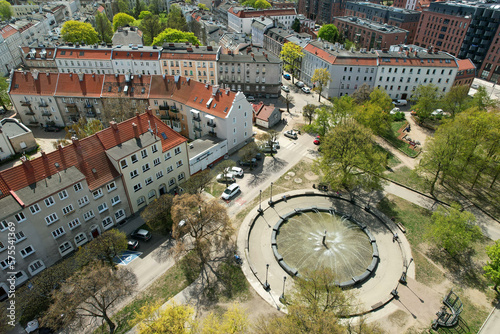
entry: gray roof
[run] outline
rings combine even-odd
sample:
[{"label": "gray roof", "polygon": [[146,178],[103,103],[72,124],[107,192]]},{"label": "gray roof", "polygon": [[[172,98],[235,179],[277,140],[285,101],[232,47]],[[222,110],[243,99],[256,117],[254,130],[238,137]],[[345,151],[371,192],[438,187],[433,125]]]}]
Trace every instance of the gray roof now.
[{"label": "gray roof", "polygon": [[5,118],[0,121],[1,126],[0,127],[1,131],[5,133],[9,138],[12,138],[19,135],[31,132],[32,131],[17,120],[12,118]]},{"label": "gray roof", "polygon": [[113,35],[112,40],[113,45],[125,45],[132,44],[136,45],[143,44],[142,31],[139,35],[139,31],[136,27],[132,32],[129,28],[123,28],[123,30],[119,30]]},{"label": "gray roof", "polygon": [[118,161],[156,142],[160,142],[160,146],[159,149],[161,149],[161,140],[152,133],[148,131],[140,135],[138,139],[134,138],[107,150],[106,152],[109,157],[114,160]]},{"label": "gray roof", "polygon": [[222,139],[206,135],[188,144],[189,149],[187,153],[188,153],[189,160],[204,152],[210,148],[223,141],[226,139]]},{"label": "gray roof", "polygon": [[361,19],[355,16],[345,16],[343,17],[334,17],[334,21],[335,20],[343,21],[353,25],[362,27],[363,26],[376,31],[382,34],[391,34],[395,33],[408,32],[408,30],[402,29],[398,27],[385,24],[381,24],[375,21],[370,20],[366,19]]},{"label": "gray roof", "polygon": [[73,166],[67,169],[50,176],[40,181],[34,183],[15,192],[18,198],[26,205],[30,205],[76,183],[85,179],[85,176],[79,171],[77,167]]},{"label": "gray roof", "polygon": [[179,53],[186,54],[188,48],[192,50],[188,52],[190,53],[203,54],[216,54],[217,52],[217,48],[214,48],[210,46],[196,46],[191,44],[181,43],[164,43],[162,47],[163,47],[162,53],[166,54],[171,53]]},{"label": "gray roof", "polygon": [[19,212],[23,209],[19,203],[14,199],[14,197],[9,195],[1,199],[0,200],[0,220],[3,220],[10,216],[11,216]]},{"label": "gray roof", "polygon": [[[231,55],[225,54],[220,54],[219,58],[219,62],[251,63],[281,63],[281,59],[270,53],[264,50],[264,51],[267,56],[267,59],[264,55],[262,50],[258,50],[254,47],[252,51],[248,52],[244,49],[240,50],[240,53]],[[252,52],[255,55],[252,58]]]}]

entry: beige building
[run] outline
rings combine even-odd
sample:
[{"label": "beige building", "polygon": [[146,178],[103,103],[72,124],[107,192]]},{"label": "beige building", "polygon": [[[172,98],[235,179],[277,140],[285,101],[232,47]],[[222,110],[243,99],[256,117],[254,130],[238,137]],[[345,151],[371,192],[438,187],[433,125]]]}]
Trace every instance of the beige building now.
[{"label": "beige building", "polygon": [[[36,149],[37,145],[36,141],[32,132],[30,129],[16,119],[12,118],[5,118],[0,121],[0,136],[3,140],[0,140],[0,160],[5,159],[4,154],[9,151],[13,153],[10,154],[22,153],[31,151]],[[7,149],[4,145],[8,146]]]}]

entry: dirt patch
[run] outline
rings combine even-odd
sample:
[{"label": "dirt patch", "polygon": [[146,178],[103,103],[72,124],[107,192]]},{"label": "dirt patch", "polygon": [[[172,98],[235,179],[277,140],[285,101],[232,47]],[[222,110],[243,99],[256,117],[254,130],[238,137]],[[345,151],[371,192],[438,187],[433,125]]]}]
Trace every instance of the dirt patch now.
[{"label": "dirt patch", "polygon": [[307,180],[314,181],[320,178],[319,177],[319,176],[314,173],[310,171],[306,173],[305,172],[304,176]]}]

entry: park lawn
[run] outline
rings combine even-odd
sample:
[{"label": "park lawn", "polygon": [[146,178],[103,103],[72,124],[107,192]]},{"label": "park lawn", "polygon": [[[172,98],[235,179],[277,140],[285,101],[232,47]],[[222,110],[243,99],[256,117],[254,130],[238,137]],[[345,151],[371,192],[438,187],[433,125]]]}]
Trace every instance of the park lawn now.
[{"label": "park lawn", "polygon": [[411,148],[409,144],[403,141],[398,139],[399,134],[398,131],[403,125],[407,123],[406,121],[397,121],[391,123],[391,133],[383,137],[386,141],[399,150],[405,154],[411,157],[416,157],[420,153],[420,149],[415,150]]},{"label": "park lawn", "polygon": [[383,175],[389,179],[409,187],[414,189],[425,193],[430,189],[425,179],[417,174],[416,171],[406,166],[403,166],[391,172],[386,173]]}]

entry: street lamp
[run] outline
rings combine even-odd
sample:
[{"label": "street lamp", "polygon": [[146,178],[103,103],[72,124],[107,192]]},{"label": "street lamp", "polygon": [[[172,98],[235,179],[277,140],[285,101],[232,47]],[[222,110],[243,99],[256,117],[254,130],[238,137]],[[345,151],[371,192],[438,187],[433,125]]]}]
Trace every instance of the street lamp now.
[{"label": "street lamp", "polygon": [[283,278],[283,290],[282,294],[280,298],[280,299],[284,300],[281,302],[284,302],[285,298],[284,294],[285,288],[286,277],[287,278],[285,275]]},{"label": "street lamp", "polygon": [[270,195],[269,205],[272,205],[272,192],[273,182],[271,182]]},{"label": "street lamp", "polygon": [[262,190],[260,190],[259,199],[259,207],[258,211],[261,215],[263,212],[263,211],[261,207],[261,202]]},{"label": "street lamp", "polygon": [[269,264],[266,264],[266,280],[264,286],[264,288],[267,292],[270,288],[270,286],[268,282],[268,272]]}]

